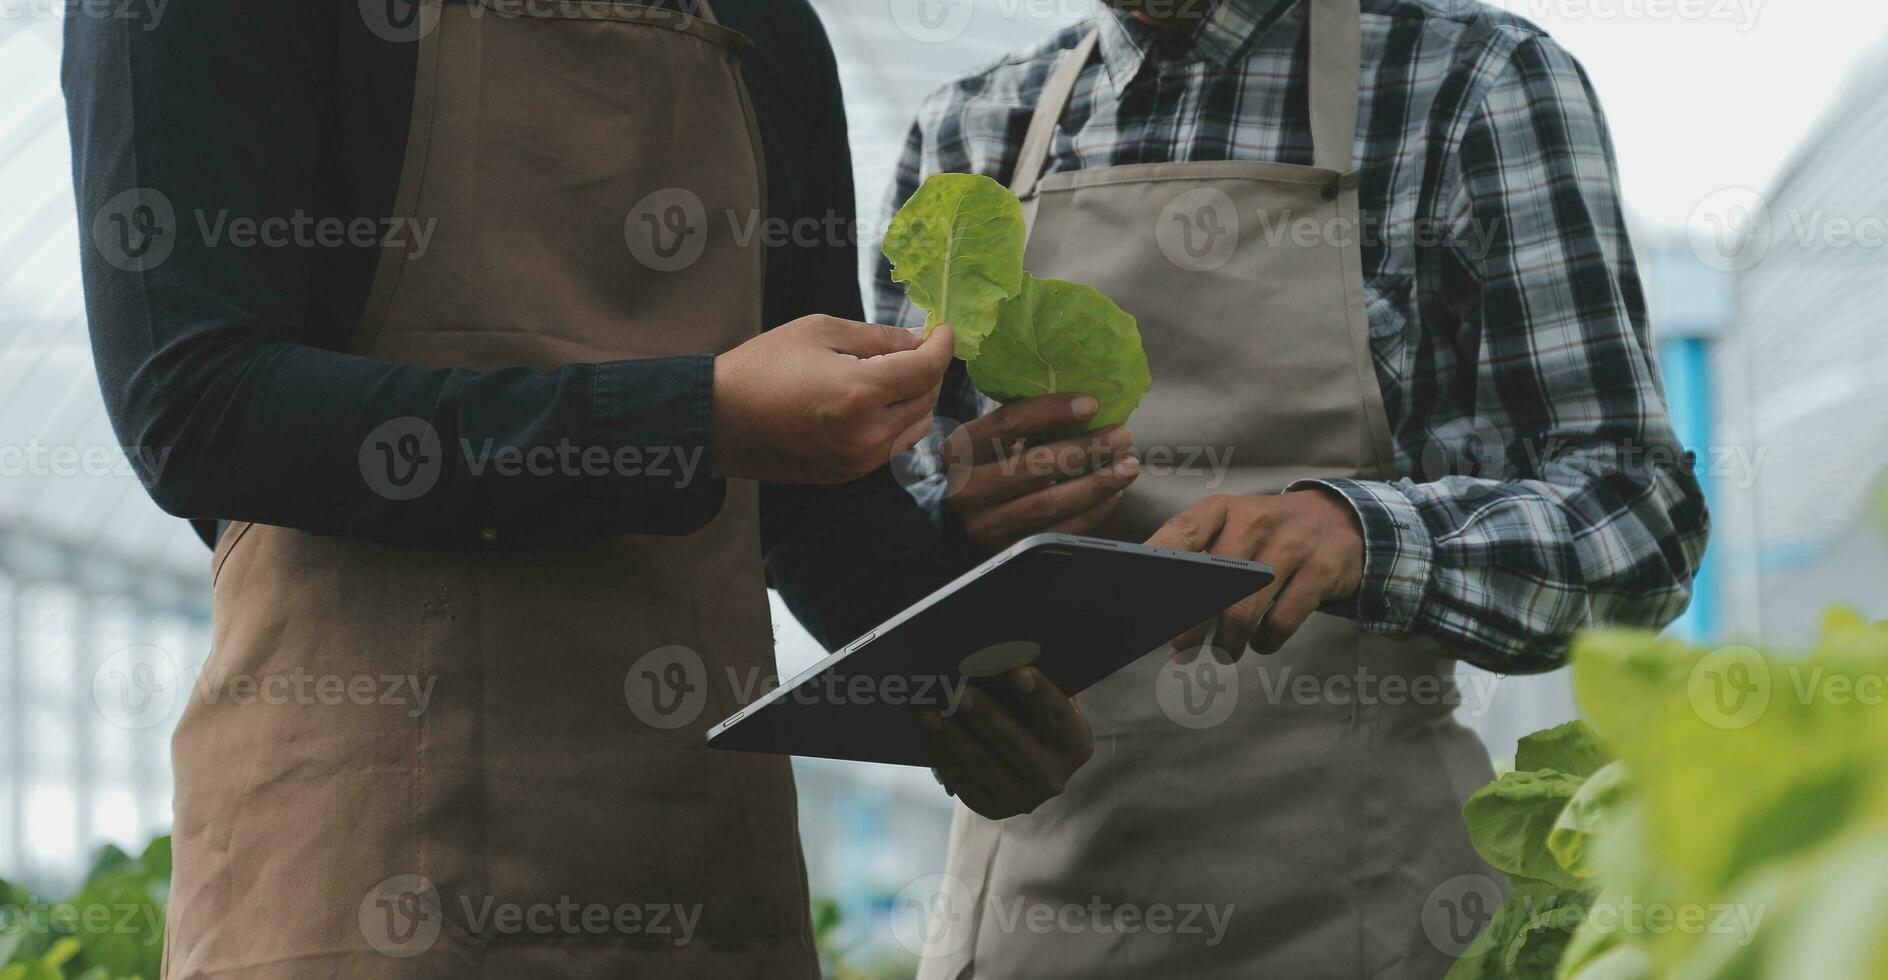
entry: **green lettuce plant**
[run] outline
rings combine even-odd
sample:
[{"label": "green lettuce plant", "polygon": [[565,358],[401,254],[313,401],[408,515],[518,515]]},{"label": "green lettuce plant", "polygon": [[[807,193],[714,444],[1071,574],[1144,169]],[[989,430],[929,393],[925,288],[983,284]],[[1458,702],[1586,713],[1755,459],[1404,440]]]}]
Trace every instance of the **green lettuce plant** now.
[{"label": "green lettuce plant", "polygon": [[1798,656],[1732,646],[1710,652],[1640,632],[1600,631],[1577,642],[1571,667],[1577,696],[1587,720],[1523,739],[1514,770],[1474,795],[1463,809],[1472,840],[1487,861],[1511,880],[1510,897],[1450,973],[1451,980],[1510,978],[1517,980],[1876,980],[1888,976],[1888,625],[1871,625],[1840,609],[1829,614],[1816,650]]},{"label": "green lettuce plant", "polygon": [[955,331],[955,355],[966,362],[972,379],[984,393],[1003,403],[1058,392],[1082,392],[1096,397],[1101,406],[1088,428],[1125,422],[1152,385],[1135,318],[1091,286],[1032,276],[1022,269],[1027,233],[1020,203],[1003,185],[977,174],[937,174],[926,180],[894,217],[882,249],[893,265],[893,280],[904,285],[913,304],[927,311],[926,330],[948,321]]},{"label": "green lettuce plant", "polygon": [[1593,894],[1585,861],[1561,861],[1559,853],[1585,849],[1578,837],[1591,829],[1574,819],[1561,822],[1589,784],[1615,781],[1618,767],[1584,722],[1575,722],[1522,738],[1518,746],[1513,769],[1471,796],[1463,810],[1473,844],[1486,862],[1510,879],[1509,897],[1450,972],[1448,980],[1489,980],[1550,976],[1583,920]]}]

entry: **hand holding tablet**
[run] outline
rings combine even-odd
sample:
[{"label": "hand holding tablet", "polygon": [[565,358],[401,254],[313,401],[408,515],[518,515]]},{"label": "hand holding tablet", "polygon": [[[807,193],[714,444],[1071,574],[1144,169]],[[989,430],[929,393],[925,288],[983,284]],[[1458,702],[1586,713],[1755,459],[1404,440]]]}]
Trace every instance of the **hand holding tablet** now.
[{"label": "hand holding tablet", "polygon": [[1004,676],[1026,665],[1048,681],[1065,701],[1140,657],[1161,651],[1169,640],[1270,583],[1272,570],[1259,563],[1070,535],[1044,534],[1025,539],[798,675],[713,728],[707,737],[712,747],[929,767],[937,757],[919,722],[925,708],[946,719],[988,701],[1022,718],[1042,709],[1028,691],[1018,692]]},{"label": "hand holding tablet", "polygon": [[998,819],[1034,811],[1040,804],[1062,792],[1071,776],[1092,756],[1095,741],[1077,704],[1034,667],[1019,667],[1003,677],[1014,700],[1014,711],[974,685],[966,685],[956,713],[948,718],[934,707],[914,708],[921,739],[934,762],[933,769],[945,789],[985,818]]}]

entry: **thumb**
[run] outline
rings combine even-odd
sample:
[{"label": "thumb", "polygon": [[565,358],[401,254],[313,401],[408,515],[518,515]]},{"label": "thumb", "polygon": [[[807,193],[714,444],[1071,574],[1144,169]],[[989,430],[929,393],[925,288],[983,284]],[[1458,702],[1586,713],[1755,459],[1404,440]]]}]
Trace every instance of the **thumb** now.
[{"label": "thumb", "polygon": [[896,400],[915,397],[937,387],[950,366],[954,348],[954,335],[949,324],[941,324],[932,330],[915,350],[899,352],[865,366]]},{"label": "thumb", "polygon": [[948,323],[940,323],[926,333],[919,347],[920,352],[929,360],[940,361],[947,367],[954,352],[954,327]]},{"label": "thumb", "polygon": [[830,340],[831,348],[838,353],[854,356],[862,359],[916,349],[921,344],[917,332],[889,325],[840,321]]}]

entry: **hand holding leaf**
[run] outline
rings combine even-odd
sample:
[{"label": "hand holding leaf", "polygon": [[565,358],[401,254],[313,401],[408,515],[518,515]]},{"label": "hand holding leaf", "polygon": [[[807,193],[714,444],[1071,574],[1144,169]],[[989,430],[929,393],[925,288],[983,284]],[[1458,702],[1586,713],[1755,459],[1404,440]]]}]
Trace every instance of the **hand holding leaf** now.
[{"label": "hand holding leaf", "polygon": [[905,284],[910,301],[927,311],[926,329],[948,321],[956,332],[956,356],[968,363],[972,379],[986,395],[1006,404],[1045,394],[1082,393],[1096,397],[1101,407],[1085,428],[1092,429],[1125,422],[1152,384],[1135,319],[1094,287],[1028,275],[1022,268],[1027,234],[1020,203],[1006,188],[985,176],[939,173],[927,179],[895,216],[882,249],[893,264],[893,280]]}]

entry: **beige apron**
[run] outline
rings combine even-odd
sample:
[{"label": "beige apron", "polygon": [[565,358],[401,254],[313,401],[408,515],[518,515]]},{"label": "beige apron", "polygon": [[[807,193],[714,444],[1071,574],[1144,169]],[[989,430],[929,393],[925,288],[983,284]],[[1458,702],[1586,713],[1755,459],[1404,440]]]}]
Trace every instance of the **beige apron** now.
[{"label": "beige apron", "polygon": [[[689,537],[624,536],[575,547],[514,552],[404,549],[256,524],[229,527],[214,558],[214,649],[175,736],[176,857],[166,978],[817,977],[790,769],[784,757],[707,751],[704,730],[736,707],[735,683],[775,671],[759,544],[756,485],[732,480],[718,518]],[[482,370],[725,351],[757,332],[762,302],[763,251],[711,216],[758,214],[765,203],[762,152],[737,64],[747,40],[713,22],[626,4],[482,1],[429,8],[396,213],[437,222],[431,249],[422,259],[384,252],[359,335],[358,352],[392,362]],[[638,208],[662,221],[679,202],[695,206],[694,262],[672,261],[678,239],[637,240],[624,225]],[[654,262],[632,257],[637,242],[659,246]],[[423,711],[415,690],[394,677],[431,687]]]},{"label": "beige apron", "polygon": [[[1064,794],[1028,816],[992,823],[959,808],[948,871],[934,897],[922,977],[1039,980],[1440,977],[1478,922],[1447,917],[1499,899],[1491,873],[1470,849],[1458,808],[1492,773],[1483,745],[1453,720],[1452,665],[1429,643],[1363,635],[1349,619],[1319,613],[1277,654],[1222,667],[1207,657],[1183,667],[1157,651],[1081,695],[1098,749]],[[1025,263],[1032,273],[1096,284],[1138,317],[1155,384],[1130,423],[1146,466],[1108,529],[1115,537],[1141,541],[1170,516],[1211,493],[1274,493],[1301,476],[1394,478],[1392,444],[1368,348],[1353,150],[1360,68],[1357,0],[1311,0],[1311,103],[1316,166],[1253,162],[1156,163],[1039,176],[1057,119],[1097,39],[1093,33],[1057,66],[1037,107],[1014,184],[1033,226]],[[1207,449],[1232,464],[1216,481]]]}]

